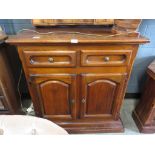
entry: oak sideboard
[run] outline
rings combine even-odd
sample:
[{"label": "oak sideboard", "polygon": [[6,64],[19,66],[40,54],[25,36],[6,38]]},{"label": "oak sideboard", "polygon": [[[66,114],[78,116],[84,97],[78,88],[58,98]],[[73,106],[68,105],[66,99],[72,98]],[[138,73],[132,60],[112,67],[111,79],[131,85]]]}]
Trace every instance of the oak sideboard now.
[{"label": "oak sideboard", "polygon": [[81,28],[77,29],[73,28],[66,29],[60,28],[52,28],[42,32],[42,29],[22,31],[16,35],[8,37],[7,43],[17,46],[20,59],[22,63],[35,111],[35,114],[39,117],[44,117],[56,123],[67,130],[70,133],[86,133],[109,132],[122,132],[124,129],[120,117],[120,110],[129,78],[139,45],[149,42],[148,39],[140,35],[127,33],[120,34],[114,34],[111,32],[91,28],[84,31],[85,28]]}]

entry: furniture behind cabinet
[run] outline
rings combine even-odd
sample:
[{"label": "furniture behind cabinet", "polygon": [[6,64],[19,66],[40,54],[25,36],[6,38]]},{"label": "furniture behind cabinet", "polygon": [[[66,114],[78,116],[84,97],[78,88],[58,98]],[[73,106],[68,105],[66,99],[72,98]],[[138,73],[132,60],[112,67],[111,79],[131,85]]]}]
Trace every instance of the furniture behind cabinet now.
[{"label": "furniture behind cabinet", "polygon": [[147,73],[147,80],[145,84],[144,90],[141,97],[140,101],[136,107],[135,111],[133,113],[133,117],[138,127],[140,132],[145,133],[155,133],[155,60],[148,66]]}]

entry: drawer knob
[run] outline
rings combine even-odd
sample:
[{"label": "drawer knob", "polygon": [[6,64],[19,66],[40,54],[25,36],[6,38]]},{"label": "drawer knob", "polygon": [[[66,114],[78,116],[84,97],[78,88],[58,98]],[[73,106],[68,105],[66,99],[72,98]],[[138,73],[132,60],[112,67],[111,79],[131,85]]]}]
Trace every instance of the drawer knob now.
[{"label": "drawer knob", "polygon": [[49,57],[48,60],[50,63],[54,62],[54,59],[51,57]]},{"label": "drawer knob", "polygon": [[32,59],[30,59],[30,64],[34,64],[34,60]]},{"label": "drawer knob", "polygon": [[108,62],[110,59],[109,57],[104,57],[104,61]]}]

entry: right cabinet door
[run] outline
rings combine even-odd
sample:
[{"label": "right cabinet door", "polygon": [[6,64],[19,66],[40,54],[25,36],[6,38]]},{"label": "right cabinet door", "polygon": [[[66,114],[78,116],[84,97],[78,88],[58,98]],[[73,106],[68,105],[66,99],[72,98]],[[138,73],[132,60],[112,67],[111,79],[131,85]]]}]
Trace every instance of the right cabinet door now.
[{"label": "right cabinet door", "polygon": [[126,75],[124,74],[82,74],[81,77],[81,88],[82,86],[81,93],[81,103],[80,114],[81,118],[108,118],[117,119],[119,116],[119,112],[122,101],[124,94],[125,83]]}]

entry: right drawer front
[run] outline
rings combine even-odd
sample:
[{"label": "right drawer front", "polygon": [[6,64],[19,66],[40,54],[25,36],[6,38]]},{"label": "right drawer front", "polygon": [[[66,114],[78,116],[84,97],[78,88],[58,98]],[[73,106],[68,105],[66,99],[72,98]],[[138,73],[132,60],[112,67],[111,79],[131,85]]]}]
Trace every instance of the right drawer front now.
[{"label": "right drawer front", "polygon": [[75,67],[76,65],[76,51],[23,51],[25,62],[28,67]]},{"label": "right drawer front", "polygon": [[81,66],[127,66],[129,64],[132,52],[131,50],[82,50],[81,53]]}]

